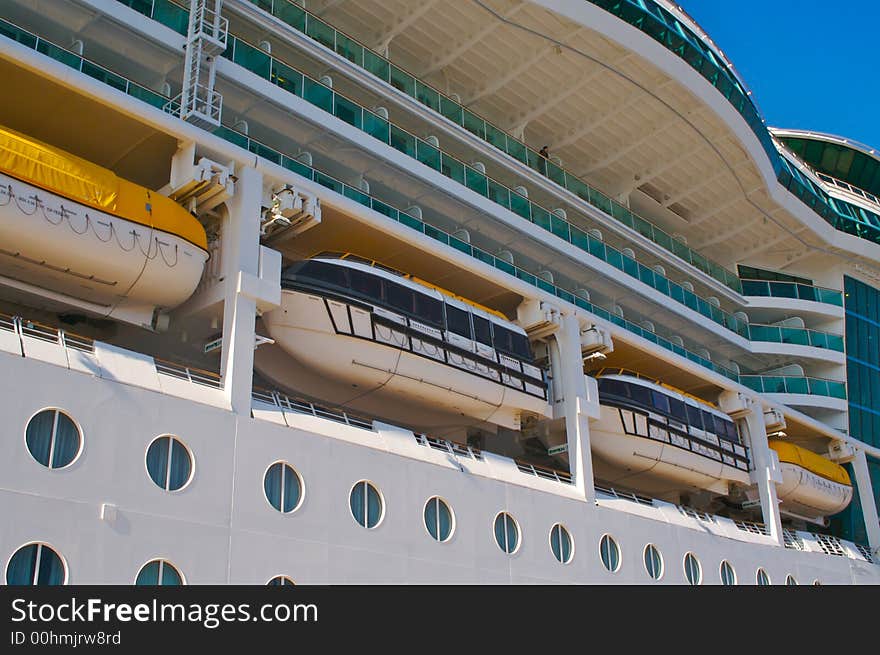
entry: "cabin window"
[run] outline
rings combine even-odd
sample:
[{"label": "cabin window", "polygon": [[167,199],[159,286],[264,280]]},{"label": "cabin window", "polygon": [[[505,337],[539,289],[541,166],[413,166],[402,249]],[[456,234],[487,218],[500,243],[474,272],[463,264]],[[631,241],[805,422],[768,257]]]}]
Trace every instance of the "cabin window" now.
[{"label": "cabin window", "polygon": [[600,557],[603,565],[608,571],[613,573],[618,571],[620,567],[620,562],[621,556],[620,549],[617,543],[611,536],[606,534],[600,541]]},{"label": "cabin window", "polygon": [[472,339],[472,335],[470,321],[470,314],[463,310],[446,304],[446,316],[447,330],[468,339]]},{"label": "cabin window", "polygon": [[424,517],[425,525],[430,535],[435,541],[442,542],[446,542],[451,538],[454,526],[454,519],[452,511],[448,504],[442,499],[435,496],[428,500],[424,510]]},{"label": "cabin window", "polygon": [[26,446],[35,460],[49,469],[59,469],[70,465],[78,456],[82,447],[82,440],[80,432],[76,424],[64,413],[55,409],[46,409],[33,416],[28,422],[25,436]]},{"label": "cabin window", "polygon": [[669,398],[670,412],[673,418],[682,423],[687,423],[688,418],[685,403],[679,399],[673,398]]},{"label": "cabin window", "polygon": [[474,336],[476,341],[480,343],[491,347],[492,343],[490,322],[487,319],[474,315],[473,320]]},{"label": "cabin window", "polygon": [[655,390],[651,390],[652,402],[653,407],[658,411],[664,414],[670,414],[669,400],[668,396]]},{"label": "cabin window", "polygon": [[158,559],[149,562],[142,567],[137,576],[135,584],[139,586],[180,586],[184,584],[183,577],[175,566],[166,560]]},{"label": "cabin window", "polygon": [[177,491],[186,486],[192,478],[193,468],[193,458],[187,447],[178,439],[169,435],[159,437],[152,442],[147,451],[146,460],[146,465],[149,476],[157,486],[167,491]]},{"label": "cabin window", "polygon": [[18,549],[9,560],[6,569],[6,584],[23,586],[64,585],[67,579],[67,570],[62,558],[50,546],[39,543],[31,543]]},{"label": "cabin window", "polygon": [[692,553],[687,553],[684,559],[684,570],[689,584],[696,586],[701,584],[702,580],[702,571],[700,563],[697,557]]},{"label": "cabin window", "polygon": [[552,527],[550,535],[551,550],[556,560],[563,564],[567,564],[572,560],[573,554],[573,544],[571,535],[567,529],[561,524],[557,523]]},{"label": "cabin window", "polygon": [[378,490],[371,483],[362,480],[353,487],[350,493],[350,508],[353,516],[360,525],[369,529],[375,528],[381,521],[384,515],[384,502]]},{"label": "cabin window", "polygon": [[364,298],[377,303],[381,302],[381,279],[363,271],[352,269],[349,272],[351,289],[354,293]]},{"label": "cabin window", "polygon": [[732,586],[737,584],[735,571],[732,565],[728,561],[724,560],[721,564],[720,573],[722,584],[728,586]]},{"label": "cabin window", "polygon": [[268,468],[264,476],[264,491],[269,504],[281,513],[292,513],[300,504],[303,496],[302,491],[302,481],[296,471],[288,464],[284,462],[277,462]]},{"label": "cabin window", "polygon": [[283,575],[279,575],[272,578],[267,584],[267,586],[295,586],[294,581],[290,577]]},{"label": "cabin window", "polygon": [[763,568],[758,568],[756,574],[756,582],[758,586],[769,586],[771,583],[769,576]]},{"label": "cabin window", "polygon": [[643,556],[644,556],[644,563],[646,571],[651,578],[658,581],[662,576],[663,572],[663,561],[661,553],[652,543],[646,546]]},{"label": "cabin window", "polygon": [[412,290],[397,284],[390,283],[386,283],[386,297],[388,302],[391,307],[403,313],[410,314],[414,314],[414,298],[415,294]]},{"label": "cabin window", "polygon": [[416,315],[418,320],[436,326],[442,326],[443,322],[443,304],[440,300],[421,294],[415,294],[416,308]]},{"label": "cabin window", "polygon": [[519,539],[520,533],[518,525],[514,518],[506,512],[502,512],[497,515],[494,523],[494,533],[496,542],[500,549],[508,554],[514,553],[517,549],[519,545]]},{"label": "cabin window", "polygon": [[788,575],[786,578],[786,583],[784,583],[788,586],[798,586],[798,583],[796,579],[792,575]]},{"label": "cabin window", "polygon": [[704,429],[703,425],[702,410],[698,407],[686,403],[687,419],[687,423],[692,427],[699,430],[703,430]]}]

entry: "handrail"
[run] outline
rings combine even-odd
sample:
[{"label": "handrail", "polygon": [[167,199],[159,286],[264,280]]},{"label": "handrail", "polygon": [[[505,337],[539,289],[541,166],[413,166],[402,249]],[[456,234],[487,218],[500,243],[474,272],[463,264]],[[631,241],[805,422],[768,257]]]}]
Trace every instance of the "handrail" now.
[{"label": "handrail", "polygon": [[836,398],[845,400],[847,398],[846,383],[838,381],[808,376],[803,377],[791,376],[783,376],[760,374],[753,375],[745,374],[739,376],[742,384],[755,391],[762,393],[773,393],[796,394],[817,395]]}]

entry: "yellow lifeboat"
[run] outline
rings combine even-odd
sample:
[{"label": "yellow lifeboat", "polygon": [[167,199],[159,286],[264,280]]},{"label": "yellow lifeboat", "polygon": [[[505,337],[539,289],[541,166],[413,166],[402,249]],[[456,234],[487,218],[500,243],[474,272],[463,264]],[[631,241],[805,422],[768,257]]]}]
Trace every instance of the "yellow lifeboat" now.
[{"label": "yellow lifeboat", "polygon": [[107,317],[153,327],[158,314],[179,305],[193,294],[208,258],[206,233],[199,220],[169,198],[119,177],[111,171],[86,160],[12,130],[0,126],[0,284]]},{"label": "yellow lifeboat", "polygon": [[781,509],[790,513],[808,518],[816,519],[835,514],[843,510],[852,500],[852,485],[848,473],[842,466],[806,449],[789,442],[771,439],[769,445],[778,455],[784,483],[776,486]]}]

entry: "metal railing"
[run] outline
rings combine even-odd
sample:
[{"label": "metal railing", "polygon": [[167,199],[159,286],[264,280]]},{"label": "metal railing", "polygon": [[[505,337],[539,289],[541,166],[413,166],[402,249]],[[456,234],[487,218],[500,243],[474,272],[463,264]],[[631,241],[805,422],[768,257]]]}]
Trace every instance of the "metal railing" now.
[{"label": "metal railing", "polygon": [[821,172],[816,171],[817,177],[826,182],[864,200],[866,200],[880,207],[880,198],[871,193],[850,184],[837,178]]},{"label": "metal railing", "polygon": [[429,436],[429,435],[418,433],[414,433],[414,438],[419,445],[426,446],[449,454],[455,456],[459,456],[481,461],[483,460],[482,451],[465,444]]},{"label": "metal railing", "polygon": [[789,298],[829,304],[843,307],[843,293],[840,291],[794,282],[747,279],[742,279],[743,296],[755,296]]},{"label": "metal railing", "polygon": [[572,484],[573,480],[570,472],[557,470],[539,466],[519,460],[514,460],[518,468],[521,472],[541,478],[567,484]]},{"label": "metal railing", "polygon": [[19,316],[0,314],[0,330],[12,332],[16,334],[21,338],[27,337],[50,343],[89,354],[94,354],[94,340],[88,337],[68,332],[62,329],[35,321],[25,319]]},{"label": "metal railing", "polygon": [[847,399],[846,382],[810,377],[781,376],[767,375],[740,375],[740,382],[748,388],[761,393],[778,393],[816,395],[843,399]]},{"label": "metal railing", "polygon": [[154,358],[155,366],[158,373],[184,380],[194,384],[198,384],[220,390],[223,386],[220,374],[215,372],[188,366],[165,360]]},{"label": "metal railing", "polygon": [[654,505],[653,499],[645,496],[639,495],[629,492],[619,491],[611,487],[595,484],[594,489],[598,494],[602,494],[610,498],[614,498],[628,500],[639,504],[653,507]]},{"label": "metal railing", "polygon": [[373,432],[374,431],[372,419],[352,415],[343,411],[329,408],[301,399],[293,398],[281,392],[254,387],[252,391],[252,399],[272,405],[283,410],[329,420]]}]

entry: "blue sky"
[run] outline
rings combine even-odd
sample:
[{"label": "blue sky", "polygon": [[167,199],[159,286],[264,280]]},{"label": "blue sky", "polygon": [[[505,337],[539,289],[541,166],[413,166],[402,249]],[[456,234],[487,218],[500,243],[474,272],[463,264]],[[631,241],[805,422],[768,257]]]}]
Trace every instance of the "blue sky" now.
[{"label": "blue sky", "polygon": [[815,0],[678,0],[678,4],[694,17],[731,61],[752,92],[769,126],[815,130],[840,135],[880,149],[880,52],[878,48],[877,27],[880,22],[880,0],[845,0],[834,2]]}]

